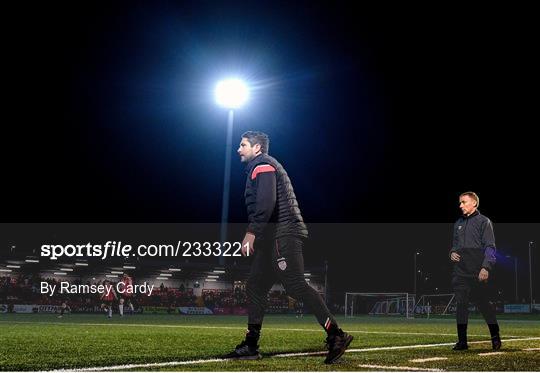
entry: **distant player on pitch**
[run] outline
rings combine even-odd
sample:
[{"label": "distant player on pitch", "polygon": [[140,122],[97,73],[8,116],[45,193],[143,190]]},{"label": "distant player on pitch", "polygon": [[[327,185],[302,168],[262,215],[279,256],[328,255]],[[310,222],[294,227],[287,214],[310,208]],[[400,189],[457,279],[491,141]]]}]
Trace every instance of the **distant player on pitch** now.
[{"label": "distant player on pitch", "polygon": [[[122,318],[124,315],[124,307],[125,301],[130,299],[133,295],[133,279],[126,273],[124,273],[123,276],[122,280],[121,280],[124,285],[122,288],[124,289],[123,296],[123,297],[119,299],[119,313]],[[129,301],[128,304],[132,304]]]},{"label": "distant player on pitch", "polygon": [[[118,299],[118,297],[114,289],[114,287],[111,287],[110,291],[108,294],[106,290],[102,293],[101,297],[102,303],[103,301],[101,308],[107,313],[108,317],[108,318],[112,318],[112,312],[113,302]],[[110,285],[110,281],[106,280],[105,279],[104,284],[106,286]]]}]

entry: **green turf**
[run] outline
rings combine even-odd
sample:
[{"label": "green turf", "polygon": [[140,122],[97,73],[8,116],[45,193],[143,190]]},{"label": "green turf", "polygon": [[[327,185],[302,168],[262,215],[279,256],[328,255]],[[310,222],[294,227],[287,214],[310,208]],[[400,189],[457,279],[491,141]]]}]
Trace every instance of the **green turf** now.
[{"label": "green turf", "polygon": [[[116,316],[111,321],[102,315],[67,315],[60,320],[53,315],[0,314],[0,370],[41,370],[153,363],[211,359],[228,352],[242,339],[245,331],[246,317],[226,316],[138,315],[121,319]],[[267,316],[260,342],[264,359],[257,361],[232,361],[156,367],[135,367],[136,371],[160,370],[179,371],[339,371],[371,370],[358,366],[362,364],[423,367],[457,371],[532,371],[540,369],[540,351],[523,351],[523,348],[540,348],[540,319],[500,320],[503,339],[536,337],[536,340],[504,342],[502,355],[478,356],[482,352],[490,352],[490,344],[471,344],[470,350],[458,353],[451,351],[451,346],[374,351],[347,352],[337,365],[323,365],[324,356],[280,357],[271,355],[282,353],[320,351],[324,349],[324,333],[313,316],[298,319],[293,316]],[[450,343],[455,341],[455,325],[452,319],[405,319],[364,317],[338,320],[343,328],[356,337],[349,348],[354,349],[425,344]],[[484,341],[489,339],[487,328],[482,320],[472,319],[469,327],[470,341]],[[427,357],[447,357],[447,360],[421,363],[415,363],[408,360]]]}]

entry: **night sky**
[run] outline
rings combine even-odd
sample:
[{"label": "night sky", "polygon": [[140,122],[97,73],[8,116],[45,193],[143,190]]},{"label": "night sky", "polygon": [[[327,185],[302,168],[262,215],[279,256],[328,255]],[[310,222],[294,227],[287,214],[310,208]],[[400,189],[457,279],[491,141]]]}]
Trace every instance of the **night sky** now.
[{"label": "night sky", "polygon": [[[227,112],[214,104],[212,90],[218,79],[232,75],[244,77],[254,88],[250,102],[235,113],[233,150],[246,130],[261,130],[271,135],[270,153],[284,165],[291,178],[306,222],[313,223],[451,223],[458,217],[457,198],[462,191],[473,190],[481,196],[481,211],[497,223],[538,223],[538,137],[533,135],[538,125],[537,23],[531,9],[473,5],[461,7],[407,4],[396,7],[330,2],[237,2],[233,1],[139,2],[88,2],[84,5],[37,4],[6,10],[3,36],[5,100],[2,141],[3,165],[2,222],[220,222]],[[238,223],[246,220],[243,202],[244,169],[233,153],[230,219]]]}]

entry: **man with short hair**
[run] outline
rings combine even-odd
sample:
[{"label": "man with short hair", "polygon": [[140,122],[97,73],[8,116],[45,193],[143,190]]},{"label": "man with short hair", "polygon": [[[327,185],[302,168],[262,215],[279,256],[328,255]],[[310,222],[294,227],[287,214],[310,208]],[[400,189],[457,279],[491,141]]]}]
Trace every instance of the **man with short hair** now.
[{"label": "man with short hair", "polygon": [[324,363],[331,364],[341,357],[354,337],[341,330],[319,294],[307,284],[304,277],[303,244],[308,235],[308,231],[301,214],[291,182],[284,168],[276,159],[268,155],[269,141],[268,136],[261,132],[250,131],[243,134],[238,151],[241,161],[246,164],[247,179],[245,189],[245,199],[249,224],[242,245],[242,255],[255,255],[246,287],[248,302],[248,328],[245,340],[224,358],[251,360],[260,358],[258,342],[267,303],[267,294],[277,279],[281,282],[290,296],[307,305],[315,315],[318,321],[327,333],[328,353]]},{"label": "man with short hair", "polygon": [[498,351],[501,347],[501,341],[494,307],[489,300],[490,296],[489,279],[496,261],[495,254],[496,248],[492,222],[478,211],[479,197],[475,192],[465,192],[460,195],[459,202],[463,215],[454,223],[453,243],[450,253],[450,258],[454,265],[452,283],[454,289],[457,306],[456,316],[458,341],[452,350],[468,350],[467,338],[468,310],[470,300],[475,301],[489,328],[493,349]]}]

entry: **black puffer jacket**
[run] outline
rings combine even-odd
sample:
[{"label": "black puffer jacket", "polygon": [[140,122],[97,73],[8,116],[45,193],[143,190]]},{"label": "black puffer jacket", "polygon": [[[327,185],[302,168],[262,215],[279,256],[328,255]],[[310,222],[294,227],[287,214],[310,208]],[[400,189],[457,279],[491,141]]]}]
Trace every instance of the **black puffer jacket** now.
[{"label": "black puffer jacket", "polygon": [[291,182],[284,168],[276,159],[266,154],[260,154],[248,163],[246,167],[247,177],[245,191],[245,200],[249,223],[247,231],[253,233],[258,239],[277,238],[289,235],[304,237],[308,237],[308,231],[301,214]]}]

